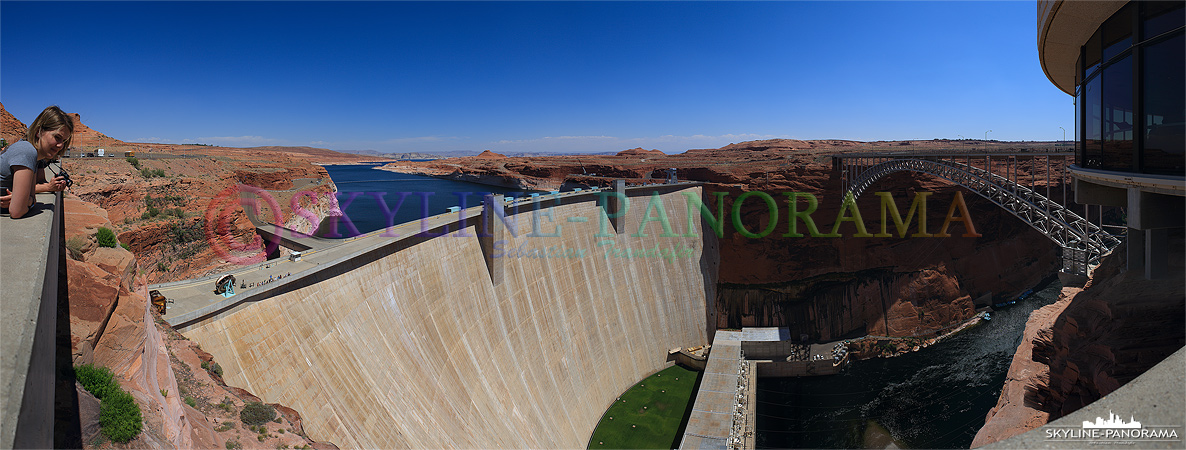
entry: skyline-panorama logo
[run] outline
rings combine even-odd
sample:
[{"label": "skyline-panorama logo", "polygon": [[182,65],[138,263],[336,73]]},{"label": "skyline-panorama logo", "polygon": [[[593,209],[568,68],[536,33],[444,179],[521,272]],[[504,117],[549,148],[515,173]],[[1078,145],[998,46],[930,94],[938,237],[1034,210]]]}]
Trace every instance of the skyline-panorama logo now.
[{"label": "skyline-panorama logo", "polygon": [[1046,442],[1077,442],[1095,445],[1105,444],[1116,445],[1132,445],[1138,442],[1181,442],[1178,430],[1182,426],[1174,425],[1154,425],[1146,426],[1135,419],[1135,415],[1131,415],[1127,422],[1120,416],[1110,411],[1108,418],[1098,417],[1093,421],[1082,421],[1079,426],[1044,426]]}]

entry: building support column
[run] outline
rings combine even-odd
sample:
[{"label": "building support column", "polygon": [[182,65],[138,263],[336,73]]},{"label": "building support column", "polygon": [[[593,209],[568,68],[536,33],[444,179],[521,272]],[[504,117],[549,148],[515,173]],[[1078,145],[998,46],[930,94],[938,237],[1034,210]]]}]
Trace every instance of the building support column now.
[{"label": "building support column", "polygon": [[1145,272],[1146,252],[1146,231],[1132,228],[1128,228],[1127,233],[1127,256],[1126,267],[1128,271],[1141,272]]},{"label": "building support column", "polygon": [[1144,254],[1145,258],[1144,264],[1145,278],[1151,280],[1165,278],[1168,276],[1168,249],[1169,243],[1168,234],[1168,230],[1163,228],[1145,230],[1144,240],[1145,248]]}]

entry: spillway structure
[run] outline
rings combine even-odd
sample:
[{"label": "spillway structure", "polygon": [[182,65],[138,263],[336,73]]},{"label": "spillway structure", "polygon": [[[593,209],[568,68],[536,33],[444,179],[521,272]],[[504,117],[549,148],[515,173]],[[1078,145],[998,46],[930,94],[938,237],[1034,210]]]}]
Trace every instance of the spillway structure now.
[{"label": "spillway structure", "polygon": [[221,363],[226,382],[301,412],[307,436],[346,448],[583,448],[601,416],[618,395],[643,378],[670,365],[668,349],[709,344],[709,324],[716,324],[711,307],[719,260],[715,234],[704,226],[699,209],[688,210],[691,198],[702,199],[702,186],[692,183],[626,187],[620,182],[612,189],[535,197],[535,206],[498,208],[504,200],[488,201],[486,208],[505,209],[504,215],[483,213],[494,225],[462,218],[434,229],[441,236],[375,237],[390,240],[314,275],[300,274],[310,281],[188,321],[178,328]]}]

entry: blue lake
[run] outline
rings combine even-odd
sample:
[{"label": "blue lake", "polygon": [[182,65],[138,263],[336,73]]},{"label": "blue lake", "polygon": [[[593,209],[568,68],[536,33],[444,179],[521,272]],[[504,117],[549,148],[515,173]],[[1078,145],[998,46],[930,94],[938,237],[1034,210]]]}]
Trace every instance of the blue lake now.
[{"label": "blue lake", "polygon": [[458,206],[470,207],[480,205],[484,195],[491,193],[519,197],[526,196],[528,192],[474,183],[398,173],[375,169],[383,164],[326,165],[325,167],[338,189],[337,198],[344,214],[340,219],[328,218],[323,222],[315,234],[322,237],[341,238],[378,230],[446,212],[449,207]]}]

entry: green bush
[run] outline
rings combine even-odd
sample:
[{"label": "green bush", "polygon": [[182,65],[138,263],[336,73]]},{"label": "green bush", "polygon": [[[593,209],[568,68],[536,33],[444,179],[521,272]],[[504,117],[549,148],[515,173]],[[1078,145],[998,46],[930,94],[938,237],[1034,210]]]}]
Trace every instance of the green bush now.
[{"label": "green bush", "polygon": [[191,397],[188,396],[184,398],[184,401],[188,406],[196,408],[197,404],[195,399]]},{"label": "green bush", "polygon": [[89,364],[75,368],[75,375],[80,384],[100,400],[100,425],[102,434],[113,441],[122,443],[126,443],[134,438],[141,432],[143,423],[141,411],[132,396],[121,388],[109,368],[97,367]]},{"label": "green bush", "polygon": [[170,267],[163,262],[158,262],[157,266],[157,270],[161,272],[168,272]]},{"label": "green bush", "polygon": [[143,178],[151,178],[153,175],[151,170],[147,168],[143,168],[139,170]]},{"label": "green bush", "polygon": [[275,409],[271,405],[267,405],[260,402],[248,402],[240,412],[240,417],[243,423],[251,425],[261,425],[274,419],[276,415]]},{"label": "green bush", "polygon": [[120,243],[120,246],[126,250],[130,251],[130,247],[129,244],[125,243]]},{"label": "green bush", "polygon": [[99,227],[97,234],[98,244],[102,247],[114,248],[117,244],[117,241],[113,231],[105,227]]},{"label": "green bush", "polygon": [[120,389],[111,370],[105,367],[98,367],[88,364],[75,368],[75,377],[84,388],[97,398],[101,400],[114,390]]},{"label": "green bush", "polygon": [[126,443],[140,434],[143,422],[141,412],[133,397],[122,389],[118,389],[103,398],[100,405],[100,423],[102,434],[115,442]]},{"label": "green bush", "polygon": [[141,166],[137,158],[133,157],[127,157],[126,160],[129,164],[133,166],[136,170],[141,170]]},{"label": "green bush", "polygon": [[152,171],[152,175],[156,177],[165,177],[166,175],[163,169],[156,169]]}]

